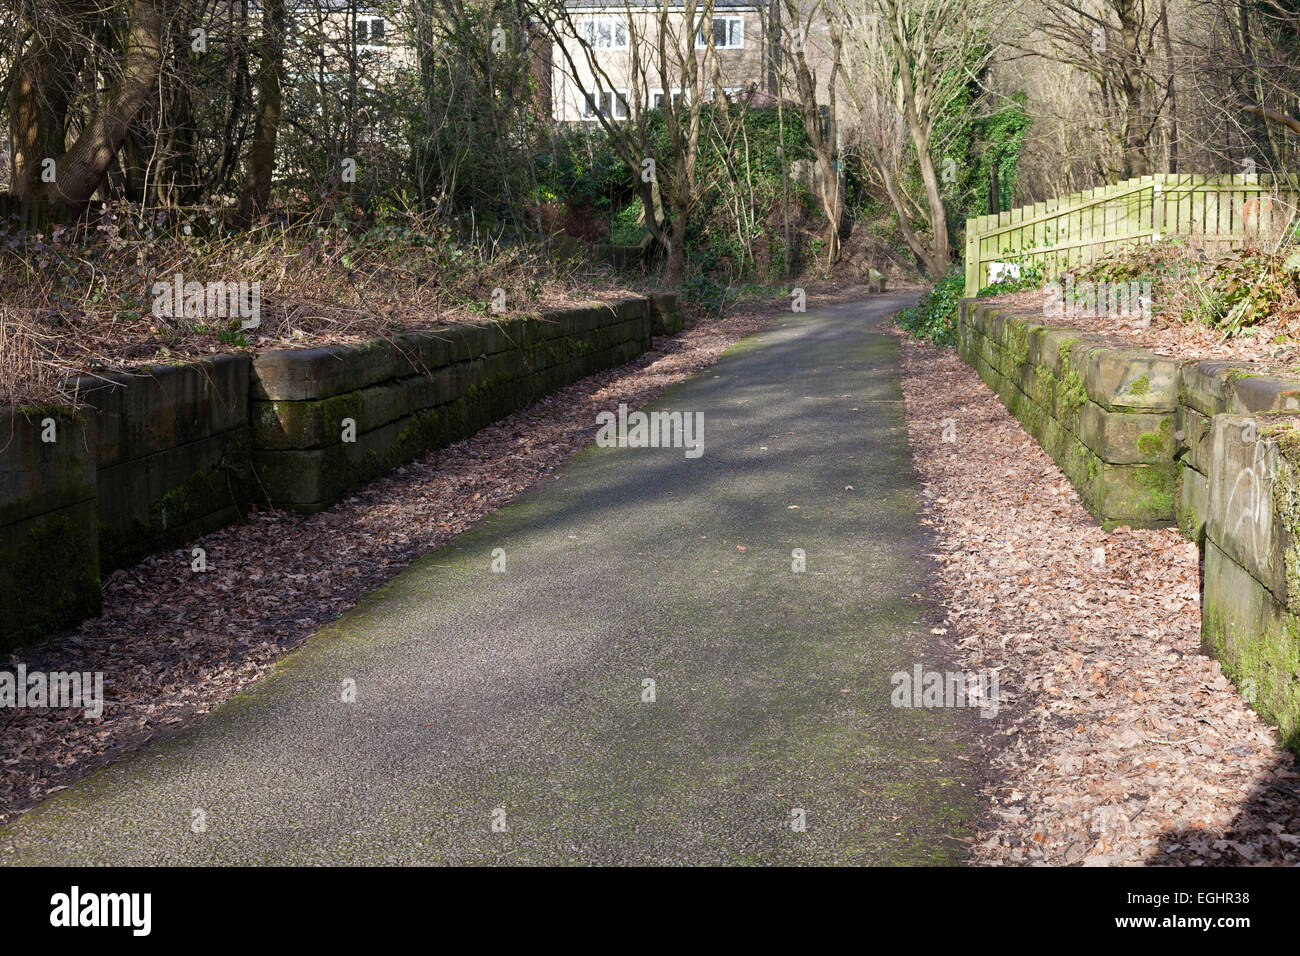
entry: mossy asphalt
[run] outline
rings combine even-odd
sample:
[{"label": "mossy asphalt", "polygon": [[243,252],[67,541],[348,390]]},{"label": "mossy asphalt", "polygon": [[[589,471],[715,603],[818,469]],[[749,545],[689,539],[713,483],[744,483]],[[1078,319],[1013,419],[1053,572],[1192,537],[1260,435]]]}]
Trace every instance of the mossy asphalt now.
[{"label": "mossy asphalt", "polygon": [[[704,454],[692,460],[679,448],[588,448],[534,489],[397,576],[235,698],[172,739],[152,745],[55,795],[0,832],[0,860],[7,864],[942,864],[961,861],[978,803],[973,743],[982,728],[974,710],[893,708],[891,674],[912,669],[955,670],[923,620],[927,567],[898,373],[899,345],[878,327],[905,299],[879,297],[789,316],[731,349],[718,364],[663,394],[649,409],[704,413]],[[793,549],[806,553],[806,571],[792,571]],[[491,570],[497,548],[504,550],[505,571]]]}]

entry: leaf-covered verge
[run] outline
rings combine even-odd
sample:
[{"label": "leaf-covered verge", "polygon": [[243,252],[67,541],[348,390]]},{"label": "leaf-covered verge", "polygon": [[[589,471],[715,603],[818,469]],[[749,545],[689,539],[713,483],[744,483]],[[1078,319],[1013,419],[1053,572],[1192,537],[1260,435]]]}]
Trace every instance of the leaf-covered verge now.
[{"label": "leaf-covered verge", "polygon": [[1102,531],[1059,469],[957,355],[904,340],[902,380],[913,459],[921,484],[922,523],[934,530],[937,596],[945,616],[933,630],[969,672],[998,672],[1000,701],[985,793],[989,809],[970,844],[977,865],[1294,865],[1300,861],[1300,769],[1269,726],[1242,699],[1215,660],[1201,654],[1198,549],[1172,529]]}]

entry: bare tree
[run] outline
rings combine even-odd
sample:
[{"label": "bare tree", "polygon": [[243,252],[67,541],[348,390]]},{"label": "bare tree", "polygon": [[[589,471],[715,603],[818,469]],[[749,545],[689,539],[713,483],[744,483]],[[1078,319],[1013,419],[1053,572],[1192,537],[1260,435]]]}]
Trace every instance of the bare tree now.
[{"label": "bare tree", "polygon": [[[551,35],[569,78],[589,117],[597,121],[610,137],[616,151],[627,166],[644,209],[647,228],[665,251],[665,283],[680,286],[685,270],[685,237],[690,218],[707,190],[708,180],[700,165],[702,119],[707,101],[722,96],[720,75],[713,45],[713,0],[683,0],[679,6],[635,7],[629,2],[576,12],[562,1],[533,9]],[[606,53],[605,29],[627,53],[617,70]],[[663,125],[664,149],[656,150],[651,111],[656,109]],[[595,30],[590,26],[594,15],[604,16]]]},{"label": "bare tree", "polygon": [[[850,88],[861,116],[860,136],[898,216],[905,240],[927,274],[937,279],[947,271],[950,257],[947,216],[933,154],[936,121],[950,112],[963,89],[979,74],[994,51],[987,36],[991,6],[986,0],[857,0],[846,16]],[[925,208],[919,210],[909,200],[902,182],[904,135],[916,156],[925,196]],[[927,242],[908,224],[917,211],[929,237]]]},{"label": "bare tree", "polygon": [[89,53],[86,39],[94,36],[95,5],[65,0],[23,0],[20,22],[28,29],[26,45],[17,53],[16,74],[11,87],[11,132],[14,149],[14,192],[21,200],[46,199],[63,206],[79,207],[91,199],[128,135],[129,127],[152,95],[163,63],[163,19],[156,0],[131,0],[127,6],[126,36],[120,61],[109,90],[70,146],[65,147],[72,95]]},{"label": "bare tree", "polygon": [[1119,165],[1106,164],[1104,154],[1098,153],[1101,176],[1110,181],[1149,174],[1153,167],[1151,156],[1152,137],[1175,87],[1168,75],[1162,83],[1158,73],[1160,29],[1167,13],[1164,1],[1157,6],[1142,0],[1042,0],[1035,9],[1039,32],[1031,36],[1031,50],[1086,73],[1093,81],[1099,98],[1094,109],[1101,129],[1114,145]]},{"label": "bare tree", "polygon": [[286,24],[285,0],[265,0],[259,49],[261,62],[258,78],[258,98],[256,126],[247,161],[247,169],[241,200],[241,215],[246,218],[259,214],[267,207],[270,198],[282,104],[282,77],[284,66],[284,47]]},{"label": "bare tree", "polygon": [[818,199],[827,221],[827,243],[828,267],[840,259],[844,214],[843,178],[837,162],[840,121],[837,96],[843,69],[843,20],[837,0],[813,0],[810,4],[796,0],[780,0],[781,6],[773,6],[777,13],[784,12],[784,23],[775,21],[770,25],[779,53],[779,68],[789,79],[817,168],[816,185]]}]

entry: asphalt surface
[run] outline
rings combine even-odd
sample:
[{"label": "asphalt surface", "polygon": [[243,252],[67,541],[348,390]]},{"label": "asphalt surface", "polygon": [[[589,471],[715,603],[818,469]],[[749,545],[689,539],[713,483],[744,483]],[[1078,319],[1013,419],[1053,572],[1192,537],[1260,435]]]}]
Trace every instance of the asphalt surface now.
[{"label": "asphalt surface", "polygon": [[[945,665],[914,598],[928,576],[897,369],[898,345],[875,328],[905,301],[885,297],[796,315],[734,347],[718,364],[661,396],[649,409],[704,413],[703,454],[690,459],[681,448],[589,448],[532,491],[402,573],[244,692],[179,736],[130,756],[56,795],[0,832],[0,862],[8,864],[295,864],[944,863],[960,861],[976,808],[976,780],[968,749],[979,730],[973,710],[891,707],[892,673]],[[806,571],[792,571],[793,549],[806,553]],[[505,571],[491,570],[497,548],[505,552]]]}]

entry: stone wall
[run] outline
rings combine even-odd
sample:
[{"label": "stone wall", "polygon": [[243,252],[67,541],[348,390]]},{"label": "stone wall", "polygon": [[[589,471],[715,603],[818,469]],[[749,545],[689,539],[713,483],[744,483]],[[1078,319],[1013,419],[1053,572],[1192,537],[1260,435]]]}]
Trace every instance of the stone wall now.
[{"label": "stone wall", "polygon": [[413,333],[353,346],[219,356],[185,365],[83,378],[75,384],[86,402],[78,411],[0,408],[0,649],[12,647],[99,613],[100,575],[238,520],[252,501],[311,513],[329,507],[359,485],[437,447],[449,444],[565,385],[592,373],[628,362],[651,348],[651,335],[680,332],[683,320],[674,295],[657,295],[618,303],[565,310],[531,318]]},{"label": "stone wall", "polygon": [[96,475],[87,428],[82,422],[58,410],[0,408],[0,651],[72,622],[100,612],[99,562],[96,529]]},{"label": "stone wall", "polygon": [[1036,318],[1009,314],[974,300],[963,300],[959,320],[958,350],[1066,473],[1090,511],[1105,527],[1177,525],[1185,537],[1202,547],[1202,646],[1217,659],[1255,709],[1278,726],[1288,747],[1300,749],[1300,464],[1300,383],[1221,361],[1177,361],[1073,330],[1042,325]]},{"label": "stone wall", "polygon": [[630,361],[650,348],[655,311],[649,299],[639,299],[616,305],[570,310],[538,321],[518,320],[482,326],[464,326],[370,342],[365,346],[260,353],[253,361],[251,403],[253,459],[259,490],[272,505],[310,513],[328,508],[355,487],[431,449],[447,445],[557,389],[594,372]]},{"label": "stone wall", "polygon": [[1177,362],[1140,350],[1116,348],[1076,330],[1051,327],[966,300],[959,325],[958,351],[1061,467],[1089,509],[1108,530],[1118,526],[1157,527],[1173,523],[1177,471],[1174,463]]},{"label": "stone wall", "polygon": [[250,357],[225,355],[181,366],[160,366],[129,375],[117,374],[79,380],[78,387],[86,403],[81,415],[94,430],[93,451],[96,473],[97,516],[100,563],[105,572],[131,565],[147,554],[183,543],[242,517],[250,497],[251,468],[249,410]]}]

